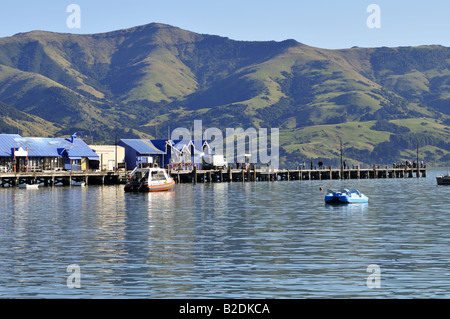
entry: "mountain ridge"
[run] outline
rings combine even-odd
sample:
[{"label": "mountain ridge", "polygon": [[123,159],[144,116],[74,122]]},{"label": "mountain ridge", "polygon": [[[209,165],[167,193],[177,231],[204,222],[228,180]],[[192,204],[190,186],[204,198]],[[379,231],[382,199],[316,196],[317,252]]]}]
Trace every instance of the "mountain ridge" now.
[{"label": "mountain ridge", "polygon": [[[111,130],[117,130],[120,137],[152,137],[170,128],[192,126],[195,119],[202,119],[208,127],[280,127],[282,163],[292,166],[309,158],[324,158],[336,165],[336,135],[346,140],[347,157],[357,163],[371,161],[383,163],[410,157],[414,152],[390,136],[400,134],[406,141],[411,133],[431,142],[430,136],[439,140],[439,145],[422,145],[424,158],[433,163],[444,163],[450,159],[448,124],[450,120],[450,48],[439,46],[356,48],[333,50],[312,47],[294,40],[276,41],[238,41],[214,35],[195,33],[165,24],[153,23],[131,28],[96,34],[78,34],[32,31],[0,39],[0,102],[45,123],[38,133],[52,135],[69,135],[74,131],[100,142],[112,142]],[[375,147],[388,143],[395,149],[389,156],[381,156]],[[398,133],[370,129],[374,126],[396,131],[395,125],[408,128],[409,132]],[[323,130],[329,139],[319,137]],[[14,123],[14,115],[5,117]],[[31,127],[28,134],[35,133]]]}]

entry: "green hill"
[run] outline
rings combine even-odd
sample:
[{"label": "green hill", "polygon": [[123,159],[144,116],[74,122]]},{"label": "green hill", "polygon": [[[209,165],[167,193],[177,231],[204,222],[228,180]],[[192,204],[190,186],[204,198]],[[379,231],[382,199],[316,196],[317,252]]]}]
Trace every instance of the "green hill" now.
[{"label": "green hill", "polygon": [[[202,119],[204,127],[232,128],[241,127],[280,127],[282,165],[291,167],[308,160],[320,158],[333,165],[337,165],[339,137],[344,141],[346,159],[351,163],[388,164],[411,158],[415,153],[414,141],[419,141],[422,158],[431,163],[447,163],[450,159],[450,48],[435,46],[388,48],[354,48],[342,50],[327,50],[308,46],[293,40],[278,42],[235,41],[219,36],[199,34],[162,24],[150,24],[102,34],[80,35],[34,31],[0,39],[0,100],[7,109],[1,116],[3,133],[13,130],[21,123],[39,121],[40,125],[22,125],[30,135],[66,135],[76,131],[91,142],[113,142],[116,130],[119,137],[166,137],[169,128],[192,127],[194,120]],[[18,118],[29,115],[27,120]]]}]

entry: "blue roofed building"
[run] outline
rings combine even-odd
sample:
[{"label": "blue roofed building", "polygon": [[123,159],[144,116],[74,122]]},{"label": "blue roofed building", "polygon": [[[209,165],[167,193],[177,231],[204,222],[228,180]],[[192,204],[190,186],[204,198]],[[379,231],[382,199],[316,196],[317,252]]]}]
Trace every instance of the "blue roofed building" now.
[{"label": "blue roofed building", "polygon": [[121,139],[117,145],[124,147],[125,151],[125,161],[127,170],[131,170],[137,167],[143,167],[156,165],[160,166],[164,166],[165,158],[167,154],[165,145],[157,145],[160,147],[156,147],[151,140],[145,139]]},{"label": "blue roofed building", "polygon": [[75,134],[70,138],[49,138],[25,137],[15,134],[0,134],[0,172],[31,172],[49,170],[90,170],[98,168],[99,157],[81,138],[76,138]]}]

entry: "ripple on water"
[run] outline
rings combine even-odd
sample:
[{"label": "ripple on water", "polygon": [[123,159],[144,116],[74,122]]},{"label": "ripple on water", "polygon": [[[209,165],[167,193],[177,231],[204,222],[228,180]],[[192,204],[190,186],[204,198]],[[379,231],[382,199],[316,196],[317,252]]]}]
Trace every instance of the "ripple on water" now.
[{"label": "ripple on water", "polygon": [[[0,199],[6,208],[0,211],[0,297],[75,298],[79,297],[188,298],[305,298],[428,297],[449,298],[450,224],[448,205],[448,188],[435,186],[435,172],[429,172],[426,179],[412,179],[344,181],[305,181],[177,185],[174,192],[145,194],[125,194],[121,186],[73,188],[69,187],[42,188],[38,190],[0,189]],[[322,189],[357,188],[370,197],[369,204],[338,206],[324,205]],[[67,265],[80,265],[82,290],[67,289]],[[367,266],[377,264],[381,270],[381,289],[369,289],[366,284],[369,274]],[[433,202],[428,199],[431,193],[435,194]]]}]

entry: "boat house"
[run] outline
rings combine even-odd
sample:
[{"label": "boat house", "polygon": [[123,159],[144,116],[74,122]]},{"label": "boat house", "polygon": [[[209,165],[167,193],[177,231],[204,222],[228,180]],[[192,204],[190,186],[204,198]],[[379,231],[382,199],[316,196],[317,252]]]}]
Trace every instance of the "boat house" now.
[{"label": "boat house", "polygon": [[98,169],[99,161],[99,157],[81,138],[76,138],[75,134],[69,138],[51,138],[23,137],[17,134],[0,134],[0,172],[38,172],[48,170],[89,170]]}]

